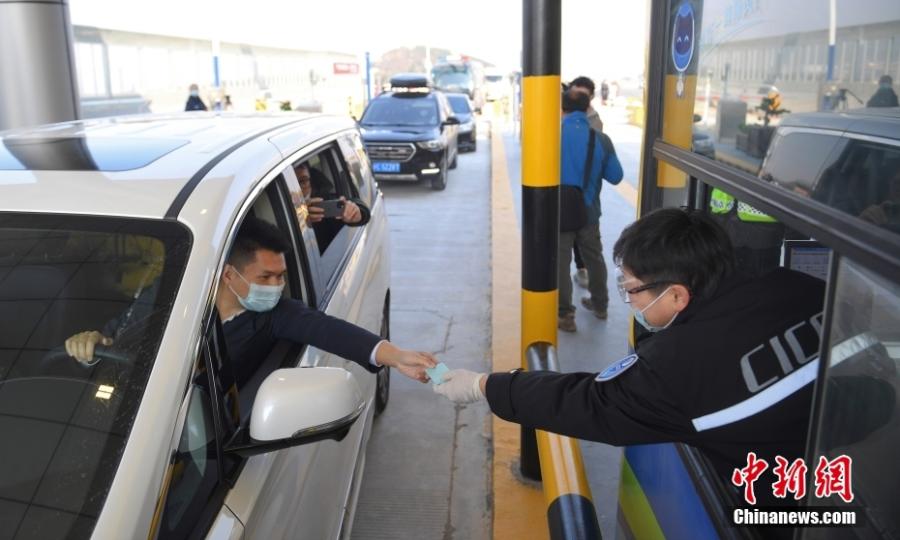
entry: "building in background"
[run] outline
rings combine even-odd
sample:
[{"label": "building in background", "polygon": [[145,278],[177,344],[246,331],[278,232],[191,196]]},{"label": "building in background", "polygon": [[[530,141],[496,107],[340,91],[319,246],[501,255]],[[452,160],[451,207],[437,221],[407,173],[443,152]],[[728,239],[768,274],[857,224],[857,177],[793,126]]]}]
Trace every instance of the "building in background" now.
[{"label": "building in background", "polygon": [[235,112],[252,112],[259,100],[269,110],[281,110],[286,102],[294,109],[360,116],[365,100],[365,76],[363,64],[356,55],[338,52],[297,50],[224,42],[219,43],[218,67],[219,87],[215,87],[215,76],[212,41],[123,31],[75,25],[74,29],[75,41],[75,57],[84,118],[146,112],[162,113],[183,111],[189,85],[195,83],[200,86],[201,97],[212,110],[229,95]]}]

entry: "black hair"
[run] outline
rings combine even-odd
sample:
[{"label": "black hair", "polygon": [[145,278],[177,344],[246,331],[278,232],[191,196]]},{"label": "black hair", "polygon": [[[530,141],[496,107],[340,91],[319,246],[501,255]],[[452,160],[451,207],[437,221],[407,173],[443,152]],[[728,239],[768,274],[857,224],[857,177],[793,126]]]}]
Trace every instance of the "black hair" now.
[{"label": "black hair", "polygon": [[576,91],[570,90],[562,94],[562,108],[563,112],[567,113],[575,111],[586,112],[590,105],[590,99],[586,94]]},{"label": "black hair", "polygon": [[593,96],[595,92],[595,83],[589,78],[585,76],[579,76],[572,80],[569,84],[569,88],[576,86],[586,88],[589,90],[590,96]]},{"label": "black hair", "polygon": [[653,289],[659,291],[672,284],[680,284],[686,286],[695,298],[702,299],[711,296],[725,277],[734,271],[736,262],[732,243],[726,231],[708,216],[701,212],[674,208],[658,209],[638,220],[624,230],[613,248],[613,257],[616,264],[625,267],[637,278],[646,283],[661,283]]},{"label": "black hair", "polygon": [[277,227],[266,221],[251,215],[246,217],[240,228],[228,258],[228,263],[241,270],[256,259],[256,251],[263,249],[279,253],[289,252],[290,246],[288,239]]},{"label": "black hair", "polygon": [[882,75],[879,79],[879,84],[883,84],[892,85],[893,81],[892,77],[889,75]]}]

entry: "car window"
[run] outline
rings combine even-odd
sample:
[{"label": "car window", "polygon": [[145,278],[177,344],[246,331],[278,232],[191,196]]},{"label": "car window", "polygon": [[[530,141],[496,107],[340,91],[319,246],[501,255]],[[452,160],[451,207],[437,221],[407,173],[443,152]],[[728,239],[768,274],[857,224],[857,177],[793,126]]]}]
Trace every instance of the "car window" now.
[{"label": "car window", "polygon": [[815,191],[822,169],[832,150],[841,140],[838,136],[825,134],[787,131],[786,133],[777,133],[771,144],[769,153],[759,174],[760,178],[805,197],[809,197]]},{"label": "car window", "polygon": [[[352,197],[351,191],[345,178],[341,178],[340,171],[335,162],[335,155],[328,149],[294,163],[293,168],[301,188],[304,198],[304,204],[308,204],[311,199],[321,199],[325,201],[332,201],[342,196],[347,197]],[[318,221],[313,218],[311,213],[306,212],[307,225],[311,226],[314,231],[320,257],[324,257],[335,240],[339,237],[344,225],[341,221],[332,217],[325,217]]]},{"label": "car window", "polygon": [[865,140],[849,139],[846,143],[836,148],[832,154],[832,160],[823,173],[819,182],[813,192],[812,197],[820,202],[900,235],[900,146],[893,146]]},{"label": "car window", "polygon": [[371,169],[365,150],[358,133],[353,133],[343,136],[339,141],[341,150],[348,169],[350,185],[351,191],[355,192],[356,196],[371,207],[372,203],[372,181],[370,173]]},{"label": "car window", "polygon": [[471,113],[471,109],[469,105],[469,101],[467,97],[462,95],[452,95],[448,97],[449,102],[454,113],[459,114],[466,114]]},{"label": "car window", "polygon": [[[859,538],[894,538],[900,530],[900,514],[896,513],[895,491],[900,482],[900,464],[895,456],[900,443],[900,374],[900,286],[868,272],[844,258],[838,269],[830,334],[828,366],[825,379],[819,390],[823,395],[823,404],[818,432],[812,448],[810,472],[817,471],[822,457],[830,461],[845,455],[852,457],[851,470],[847,470],[847,483],[852,484],[853,502],[860,510]],[[842,538],[847,536],[836,529],[811,529],[803,533],[802,538]],[[815,499],[815,506],[834,505],[844,510],[846,503],[835,495],[828,499]]]},{"label": "car window", "polygon": [[410,126],[433,126],[438,124],[438,112],[435,101],[431,96],[403,97],[386,96],[374,100],[370,103],[361,120],[361,124],[365,126],[387,125]]},{"label": "car window", "polygon": [[[217,448],[213,420],[213,408],[206,384],[192,386],[184,428],[181,434],[170,471],[170,487],[166,497],[165,506],[159,526],[159,538],[167,540],[185,538],[192,532],[196,525],[198,516],[203,510],[219,480]],[[205,370],[200,377],[206,378]]]},{"label": "car window", "polygon": [[[236,471],[241,459],[235,455],[220,453],[221,447],[238,428],[241,420],[237,391],[220,324],[215,320],[202,346],[188,394],[188,406],[183,428],[169,466],[163,511],[156,530],[160,540],[177,540],[190,537],[206,531],[220,508],[227,486],[222,482]],[[219,429],[222,435],[217,438],[215,417],[217,409],[212,398],[214,394],[219,396]],[[216,385],[214,393],[210,389],[211,379]],[[209,366],[215,376],[210,378]]]},{"label": "car window", "polygon": [[[0,214],[0,431],[15,436],[15,444],[5,444],[0,465],[0,519],[6,531],[18,531],[20,537],[51,532],[59,537],[89,538],[104,503],[135,418],[180,282],[190,247],[190,234],[176,222],[68,216]],[[108,348],[87,367],[67,355],[63,346],[67,339],[83,331],[99,331],[112,340]]]}]

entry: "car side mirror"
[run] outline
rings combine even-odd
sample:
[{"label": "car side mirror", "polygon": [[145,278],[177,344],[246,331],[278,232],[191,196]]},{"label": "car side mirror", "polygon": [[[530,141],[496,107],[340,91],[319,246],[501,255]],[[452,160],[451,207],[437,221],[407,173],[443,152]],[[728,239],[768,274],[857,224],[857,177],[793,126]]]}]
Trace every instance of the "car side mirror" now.
[{"label": "car side mirror", "polygon": [[225,451],[246,457],[316,442],[327,439],[342,440],[365,408],[365,402],[352,374],[342,368],[314,367],[310,368],[289,368],[276,370],[263,381],[254,400],[249,429],[242,428],[226,446]]},{"label": "car side mirror", "polygon": [[442,122],[442,126],[449,125],[459,125],[460,123],[459,119],[457,117],[453,116],[448,116],[446,120]]}]

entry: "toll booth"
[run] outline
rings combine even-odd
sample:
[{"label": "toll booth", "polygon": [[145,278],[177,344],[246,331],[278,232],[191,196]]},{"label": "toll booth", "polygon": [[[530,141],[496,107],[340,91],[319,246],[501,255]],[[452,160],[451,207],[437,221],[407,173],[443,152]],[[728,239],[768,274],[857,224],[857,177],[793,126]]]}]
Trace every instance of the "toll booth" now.
[{"label": "toll booth", "polygon": [[[900,466],[894,456],[900,437],[900,410],[896,398],[900,381],[900,212],[900,129],[900,109],[862,108],[862,103],[879,90],[877,82],[883,75],[900,76],[900,4],[869,0],[850,5],[806,0],[786,3],[722,0],[664,0],[650,3],[645,97],[646,111],[639,197],[640,216],[664,207],[687,207],[720,215],[736,246],[753,256],[766,249],[768,257],[756,259],[759,274],[781,265],[825,280],[820,350],[813,356],[784,364],[764,385],[774,384],[804,367],[815,392],[807,427],[807,489],[798,502],[800,509],[853,510],[855,528],[799,528],[793,538],[900,538],[900,521],[894,494],[900,482]],[[736,509],[746,506],[737,483],[715,472],[703,452],[682,443],[626,447],[618,503],[619,538],[763,538],[775,529],[741,527]],[[844,456],[852,458],[852,503],[817,488],[821,477],[813,473],[817,465]],[[862,384],[851,392],[836,392],[836,380],[855,376]],[[755,488],[771,490],[776,477],[769,469]],[[883,400],[862,387],[883,389]],[[831,101],[823,106],[826,91]]]}]

